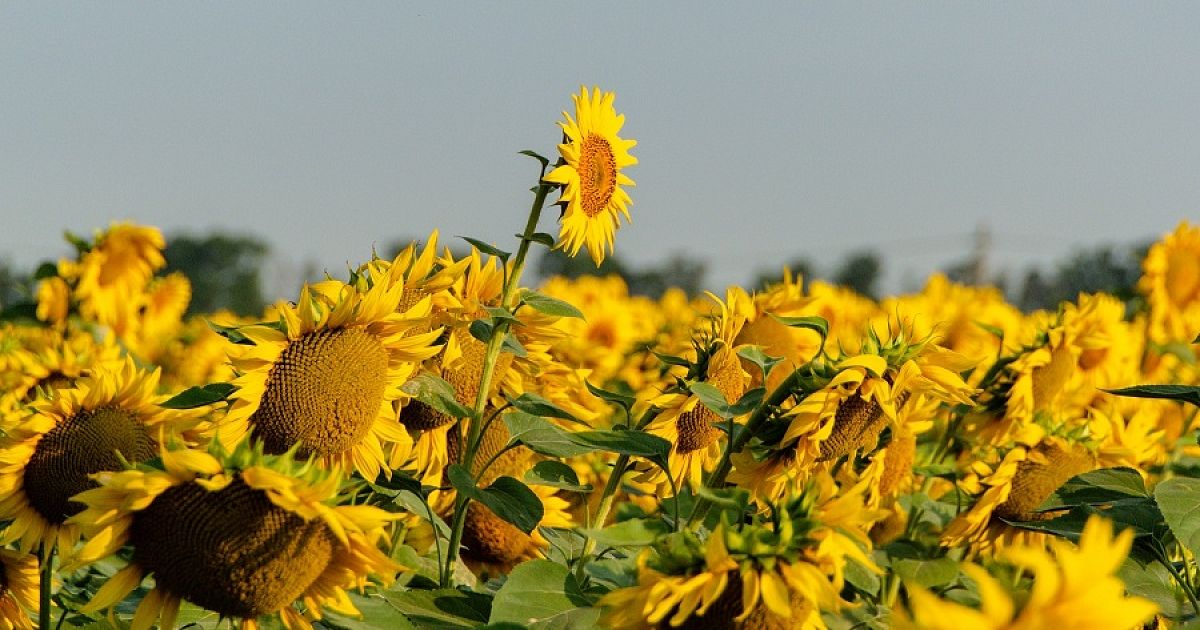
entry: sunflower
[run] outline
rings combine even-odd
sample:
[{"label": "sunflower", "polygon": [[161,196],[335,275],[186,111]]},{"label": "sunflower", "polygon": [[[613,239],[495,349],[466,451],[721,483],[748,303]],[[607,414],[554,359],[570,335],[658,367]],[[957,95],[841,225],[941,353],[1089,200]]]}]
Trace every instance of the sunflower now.
[{"label": "sunflower", "polygon": [[1177,226],[1176,230],[1152,246],[1143,262],[1143,275],[1138,284],[1139,291],[1148,298],[1150,309],[1150,323],[1149,336],[1160,344],[1191,341],[1200,329],[1200,227],[1183,222]]},{"label": "sunflower", "polygon": [[900,626],[934,630],[969,628],[985,630],[1080,628],[1122,630],[1139,626],[1156,612],[1157,606],[1145,598],[1125,596],[1125,584],[1115,573],[1127,556],[1133,541],[1133,529],[1126,529],[1114,538],[1112,523],[1097,514],[1087,520],[1077,546],[1057,537],[1049,542],[1051,553],[1042,547],[1014,547],[1001,554],[1000,560],[1031,573],[1034,579],[1027,597],[1012,597],[1002,583],[977,564],[965,564],[962,569],[978,585],[981,603],[980,610],[942,599],[915,585],[908,585],[911,616],[900,614]]},{"label": "sunflower", "polygon": [[[703,473],[714,468],[721,454],[720,438],[722,432],[715,426],[723,419],[701,403],[698,396],[688,393],[670,393],[657,398],[651,403],[663,410],[646,428],[646,432],[667,440],[672,446],[669,458],[669,466],[676,480],[694,489],[701,485]],[[744,395],[749,378],[743,369],[733,343],[744,323],[746,317],[736,309],[738,303],[750,299],[739,289],[730,289],[724,302],[710,293],[709,297],[715,302],[718,308],[707,329],[703,330],[695,342],[697,358],[693,369],[698,371],[703,381],[713,386],[732,404]],[[642,480],[664,484],[669,481],[660,468],[648,469]],[[680,488],[671,488],[673,493]]]},{"label": "sunflower", "polygon": [[84,318],[112,328],[121,336],[129,333],[134,325],[142,293],[156,270],[166,265],[162,251],[166,242],[157,228],[115,222],[106,232],[97,234],[94,245],[81,256],[77,265],[63,260],[59,265],[59,274],[75,282],[74,294],[80,305],[80,313]]},{"label": "sunflower", "polygon": [[95,368],[119,368],[123,363],[120,353],[120,348],[110,336],[98,341],[90,334],[55,331],[53,343],[21,354],[20,377],[8,385],[6,393],[0,396],[0,411],[12,409],[33,402],[39,393],[46,393],[74,386],[77,380]]},{"label": "sunflower", "polygon": [[595,87],[590,97],[585,87],[581,87],[580,94],[571,96],[575,103],[576,116],[574,120],[567,112],[562,112],[566,122],[559,122],[568,142],[557,146],[565,164],[556,168],[544,177],[545,181],[564,186],[558,203],[565,207],[561,218],[560,247],[573,257],[585,244],[597,267],[603,261],[606,251],[613,251],[614,235],[619,226],[619,213],[630,219],[628,210],[631,200],[622,186],[634,186],[634,182],[621,170],[638,163],[628,152],[637,142],[617,136],[624,123],[624,115],[618,115],[613,106],[614,94]]},{"label": "sunflower", "polygon": [[864,505],[865,482],[841,490],[829,475],[819,475],[800,493],[791,492],[779,506],[771,505],[769,515],[753,514],[751,522],[743,522],[744,514],[730,520],[728,513],[702,544],[692,533],[671,534],[654,546],[656,557],[648,550],[638,557],[638,584],[607,593],[598,604],[606,608],[601,624],[613,628],[826,628],[820,611],[836,611],[846,604],[840,598],[846,563],[851,560],[872,571],[880,572],[864,550],[871,547],[866,531],[880,514]]},{"label": "sunflower", "polygon": [[286,628],[311,628],[310,620],[320,620],[323,606],[343,614],[359,615],[344,589],[365,585],[369,573],[388,583],[400,568],[378,549],[388,522],[398,517],[372,506],[336,506],[342,473],[296,462],[289,456],[268,456],[244,446],[223,462],[207,452],[192,450],[162,451],[163,470],[144,467],[95,475],[100,486],[76,497],[87,507],[70,521],[87,528],[91,536],[73,564],[93,562],[115,553],[125,544],[133,548],[129,563],[106,582],[82,611],[90,613],[110,608],[136,589],[148,574],[154,577],[155,586],[139,603],[131,626],[148,629],[159,618],[163,628],[172,628],[182,599],[229,617],[242,619],[242,628],[255,628],[259,617],[278,614]]},{"label": "sunflower", "polygon": [[158,406],[165,398],[156,395],[160,372],[145,372],[136,367],[130,358],[115,368],[98,367],[89,376],[79,379],[74,388],[58,390],[56,396],[33,403],[32,412],[0,438],[0,517],[14,520],[0,537],[0,544],[18,541],[22,551],[30,551],[39,543],[69,553],[79,537],[79,527],[66,521],[84,508],[71,497],[96,485],[88,476],[103,471],[119,470],[125,461],[140,462],[154,458],[164,442],[176,435],[190,437],[202,410],[176,411]]},{"label": "sunflower", "polygon": [[[433,345],[441,329],[412,334],[411,330],[422,325],[431,308],[426,298],[403,314],[396,312],[404,287],[376,281],[364,291],[332,279],[304,289],[297,305],[278,303],[279,325],[252,325],[238,329],[254,345],[238,346],[233,366],[241,373],[233,382],[238,387],[227,415],[215,424],[216,436],[229,450],[249,435],[262,442],[266,453],[280,454],[301,443],[300,455],[317,455],[325,466],[357,471],[370,481],[408,457],[412,439],[399,423],[392,403],[403,396],[401,388],[420,362],[436,354],[441,347]],[[390,458],[384,451],[385,445],[390,445]]]},{"label": "sunflower", "polygon": [[1095,469],[1097,457],[1086,445],[1055,436],[1047,436],[1030,448],[1018,446],[1009,450],[994,469],[983,461],[975,461],[960,486],[964,491],[977,496],[975,504],[968,510],[958,515],[947,527],[942,536],[942,545],[950,547],[967,545],[970,551],[988,553],[1016,544],[1034,545],[1045,540],[1045,535],[1012,527],[1003,521],[1031,521],[1052,518],[1054,514],[1038,512],[1037,508],[1066,481],[1077,475]]},{"label": "sunflower", "polygon": [[23,554],[0,548],[0,615],[0,630],[33,630],[27,611],[36,612],[38,607],[39,577],[39,567],[37,557],[31,554]]}]

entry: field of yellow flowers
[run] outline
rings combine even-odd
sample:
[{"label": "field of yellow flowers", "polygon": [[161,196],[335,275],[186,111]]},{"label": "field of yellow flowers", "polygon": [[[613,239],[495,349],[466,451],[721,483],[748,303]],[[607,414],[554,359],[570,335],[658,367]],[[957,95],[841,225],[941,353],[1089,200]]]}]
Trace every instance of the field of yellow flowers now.
[{"label": "field of yellow flowers", "polygon": [[[164,238],[154,227],[118,222],[72,242],[77,253],[39,268],[35,303],[0,322],[0,628],[438,628],[1072,628],[1200,627],[1200,426],[1200,227],[1183,223],[1149,249],[1135,301],[1085,294],[1051,312],[1021,313],[995,289],[958,285],[934,275],[921,292],[874,301],[843,288],[792,277],[753,293],[737,286],[695,300],[676,290],[656,299],[631,296],[619,277],[554,278],[535,288],[521,285],[528,253],[541,247],[603,259],[612,252],[621,218],[630,219],[633,156],[611,93],[582,88],[559,125],[563,140],[553,161],[526,150],[536,168],[532,207],[511,250],[473,238],[469,254],[457,258],[435,232],[389,260],[371,256],[345,274],[298,288],[295,296],[248,320],[223,312],[188,318],[189,278],[162,274]],[[558,236],[538,231],[551,205],[558,216]]]}]

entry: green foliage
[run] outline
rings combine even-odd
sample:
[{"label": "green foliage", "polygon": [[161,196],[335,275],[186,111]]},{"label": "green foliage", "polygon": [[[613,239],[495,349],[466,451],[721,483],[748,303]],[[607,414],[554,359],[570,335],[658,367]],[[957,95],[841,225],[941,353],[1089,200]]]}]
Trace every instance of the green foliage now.
[{"label": "green foliage", "polygon": [[586,618],[594,622],[599,613],[598,609],[588,608],[592,603],[584,594],[578,582],[565,566],[546,560],[533,560],[518,565],[508,576],[504,584],[497,592],[493,601],[488,622],[494,624],[504,622],[521,624],[517,627],[539,628],[566,627],[560,624],[573,619],[573,627],[588,627],[575,625]]},{"label": "green foliage", "polygon": [[238,388],[230,383],[214,383],[208,385],[191,387],[159,405],[165,408],[172,409],[191,409],[221,402],[225,400]]},{"label": "green foliage", "polygon": [[452,464],[447,467],[447,476],[452,486],[459,492],[473,500],[478,501],[491,510],[495,515],[508,522],[527,534],[531,533],[543,516],[544,509],[540,499],[524,483],[509,476],[501,476],[486,488],[480,489],[465,468],[458,464]]},{"label": "green foliage", "polygon": [[243,316],[260,314],[266,302],[262,290],[260,273],[269,253],[268,244],[256,237],[215,232],[205,236],[177,235],[168,238],[164,254],[167,263],[164,273],[179,271],[187,276],[192,286],[192,297],[188,309],[189,313],[211,313],[225,308]]}]

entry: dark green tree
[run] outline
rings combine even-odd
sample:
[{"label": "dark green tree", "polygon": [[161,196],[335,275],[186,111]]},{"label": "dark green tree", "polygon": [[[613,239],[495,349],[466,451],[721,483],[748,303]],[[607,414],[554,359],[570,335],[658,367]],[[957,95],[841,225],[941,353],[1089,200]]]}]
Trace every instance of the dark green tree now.
[{"label": "dark green tree", "polygon": [[848,287],[863,295],[873,298],[878,298],[876,291],[882,267],[881,259],[877,253],[868,250],[864,250],[848,254],[833,275],[833,280],[836,284]]},{"label": "dark green tree", "polygon": [[240,315],[251,315],[261,313],[265,303],[262,290],[260,272],[269,250],[268,244],[256,237],[215,232],[204,236],[176,235],[169,238],[164,254],[167,262],[165,272],[181,271],[192,283],[192,296],[188,313],[208,313],[220,309],[228,309]]}]

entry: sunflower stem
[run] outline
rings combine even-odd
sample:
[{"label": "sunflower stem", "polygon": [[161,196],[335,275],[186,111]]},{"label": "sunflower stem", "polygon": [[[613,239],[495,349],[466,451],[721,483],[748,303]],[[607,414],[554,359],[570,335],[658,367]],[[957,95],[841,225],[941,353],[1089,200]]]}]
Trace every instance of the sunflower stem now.
[{"label": "sunflower stem", "polygon": [[[628,455],[622,454],[617,459],[604,488],[596,512],[588,517],[586,524],[586,530],[596,529],[604,526],[620,485],[621,480],[628,468],[630,459]],[[596,542],[590,535],[586,534],[577,572],[579,578],[583,578],[583,572],[589,557],[595,548]],[[640,431],[661,413],[661,409],[652,406],[643,413],[635,426],[635,430]]]},{"label": "sunflower stem", "polygon": [[[460,463],[468,472],[472,470],[484,423],[484,414],[496,365],[509,325],[508,321],[501,321],[496,323],[487,346],[479,385],[471,418],[467,418],[466,440]],[[543,164],[535,191],[535,195],[511,270],[506,274],[501,297],[501,307],[511,309],[516,302],[517,290],[525,264],[527,254],[547,197],[558,186],[541,181],[545,174],[545,166]],[[440,584],[444,587],[451,586],[452,568],[457,563],[466,517],[468,498],[462,493],[456,493],[452,526],[445,564],[442,568]]]},{"label": "sunflower stem", "polygon": [[[795,393],[796,388],[801,384],[801,370],[794,370],[751,415],[742,431],[735,436],[731,434],[718,466],[706,481],[705,486],[710,489],[720,489],[724,484],[727,476],[732,468],[732,455],[741,452],[751,438],[772,414],[775,409]],[[704,519],[711,505],[711,501],[704,496],[699,496],[687,523],[688,530],[697,527]]]},{"label": "sunflower stem", "polygon": [[54,572],[53,565],[54,548],[43,542],[39,550],[40,573],[40,591],[38,617],[39,621],[38,628],[49,629],[51,621],[51,591]]}]

